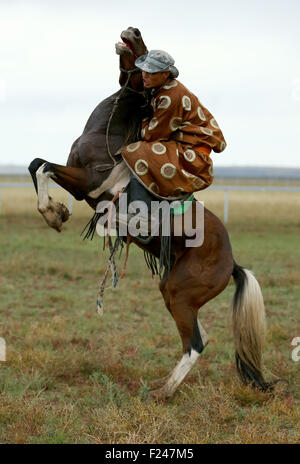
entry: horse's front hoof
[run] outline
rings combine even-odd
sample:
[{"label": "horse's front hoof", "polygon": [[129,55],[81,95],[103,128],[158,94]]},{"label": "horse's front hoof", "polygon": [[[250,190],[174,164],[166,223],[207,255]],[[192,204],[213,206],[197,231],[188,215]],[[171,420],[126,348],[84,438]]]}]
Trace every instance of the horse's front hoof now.
[{"label": "horse's front hoof", "polygon": [[64,204],[53,201],[51,197],[49,197],[49,203],[46,207],[42,207],[38,206],[38,210],[43,216],[47,224],[58,232],[61,232],[62,228],[62,223],[67,221],[70,215],[68,208]]},{"label": "horse's front hoof", "polygon": [[70,217],[70,213],[68,209],[64,204],[60,203],[59,202],[60,209],[59,213],[61,217],[62,222],[66,222],[69,218]]}]

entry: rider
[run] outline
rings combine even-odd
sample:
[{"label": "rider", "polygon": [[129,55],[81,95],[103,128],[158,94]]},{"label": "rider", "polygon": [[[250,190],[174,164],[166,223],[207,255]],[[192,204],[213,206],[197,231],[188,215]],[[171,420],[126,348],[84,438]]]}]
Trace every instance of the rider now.
[{"label": "rider", "polygon": [[153,113],[152,119],[146,118],[142,121],[141,140],[124,148],[122,152],[123,157],[131,169],[148,189],[158,196],[165,198],[180,198],[184,193],[201,190],[211,185],[213,178],[213,167],[210,155],[211,150],[218,153],[225,149],[226,143],[222,133],[216,121],[211,114],[187,88],[176,79],[179,73],[174,64],[174,59],[167,53],[161,50],[153,50],[138,58],[135,63],[142,71],[144,87],[151,90]]},{"label": "rider", "polygon": [[141,193],[141,184],[150,192],[160,199],[179,199],[188,193],[201,190],[208,187],[213,182],[213,165],[210,156],[211,150],[218,153],[222,152],[226,146],[224,137],[216,121],[212,115],[186,87],[176,79],[179,73],[174,64],[174,60],[167,52],[160,50],[152,50],[135,60],[135,64],[142,72],[144,87],[150,90],[153,115],[142,120],[141,140],[126,146],[122,150],[123,158],[134,175],[139,180],[134,182]]}]

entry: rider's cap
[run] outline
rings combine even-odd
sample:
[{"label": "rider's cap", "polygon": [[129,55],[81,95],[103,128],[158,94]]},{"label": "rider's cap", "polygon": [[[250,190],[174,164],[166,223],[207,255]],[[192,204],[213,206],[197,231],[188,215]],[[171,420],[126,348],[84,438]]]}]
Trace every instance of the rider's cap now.
[{"label": "rider's cap", "polygon": [[179,71],[174,65],[175,62],[171,55],[164,51],[160,50],[151,50],[146,54],[140,57],[135,61],[135,65],[143,71],[150,73],[154,73],[170,71],[173,78],[175,78],[179,75]]}]

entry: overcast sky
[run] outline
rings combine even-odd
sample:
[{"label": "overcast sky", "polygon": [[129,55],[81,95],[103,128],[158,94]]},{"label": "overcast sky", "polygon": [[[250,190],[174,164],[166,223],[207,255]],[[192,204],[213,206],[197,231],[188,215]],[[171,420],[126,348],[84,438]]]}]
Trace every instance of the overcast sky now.
[{"label": "overcast sky", "polygon": [[73,141],[80,135],[91,112],[98,103],[118,89],[118,57],[115,53],[115,45],[123,29],[132,26],[140,29],[148,49],[164,49],[172,55],[180,72],[179,80],[194,93],[216,118],[223,132],[228,145],[224,153],[212,155],[216,166],[243,165],[300,166],[300,0],[175,0],[171,1],[153,0],[143,1],[95,0],[38,0],[34,1],[0,0],[0,164],[29,164],[32,159],[38,156],[57,163],[65,164]]}]

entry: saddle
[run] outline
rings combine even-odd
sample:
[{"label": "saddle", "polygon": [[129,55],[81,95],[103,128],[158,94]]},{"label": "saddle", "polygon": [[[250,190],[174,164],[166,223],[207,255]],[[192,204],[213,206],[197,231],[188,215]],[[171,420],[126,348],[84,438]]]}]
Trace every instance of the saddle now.
[{"label": "saddle", "polygon": [[[160,200],[140,183],[141,182],[131,172],[130,177],[130,181],[123,191],[127,194],[127,203],[129,208],[131,203],[138,200],[143,202],[150,213],[153,209],[153,201],[157,206],[158,209],[162,202],[167,202],[170,207],[166,209],[169,214],[169,217],[163,216],[163,211],[158,212],[156,219],[158,220],[157,227],[153,229],[156,230],[155,236],[160,235],[160,236],[164,235],[163,221],[171,221],[171,217],[174,215],[182,215],[191,205],[194,198],[193,193],[188,193],[179,200],[177,200],[175,205],[170,205],[175,201],[172,199],[168,199]],[[136,236],[137,240],[144,244],[149,243],[154,237],[151,233],[150,223],[153,216],[149,214],[147,224],[146,230],[149,232],[144,234],[142,233]]]},{"label": "saddle", "polygon": [[[158,198],[143,186],[131,172],[130,181],[122,192],[127,194],[127,209],[124,220],[127,227],[128,223],[128,210],[133,202],[138,200],[144,202],[150,212],[153,200],[160,205],[163,201],[168,203],[170,206],[167,210],[168,214],[161,214],[161,209],[159,212],[158,229],[156,235],[151,235],[148,231],[152,229],[147,227],[147,234],[140,233],[134,237],[137,241],[144,245],[148,245],[155,237],[160,236],[160,248],[159,263],[157,263],[157,259],[147,248],[144,252],[145,261],[153,276],[156,274],[161,276],[163,268],[168,276],[173,266],[175,257],[172,252],[171,241],[171,226],[172,216],[180,216],[185,214],[195,200],[193,193],[187,193],[181,200],[177,201],[175,205],[170,205],[174,200],[162,200],[158,201]],[[116,214],[116,219],[119,226],[117,238],[113,247],[110,238],[110,249],[112,258],[120,244],[126,242],[128,246],[128,242],[129,234],[126,227],[126,232],[122,235],[120,232],[120,203],[119,198],[116,202],[117,209]],[[84,239],[93,239],[101,214],[96,212],[82,232],[81,235],[85,232]],[[164,235],[163,223],[169,225],[168,233]],[[151,217],[145,217],[141,219],[148,223],[151,222]]]}]

